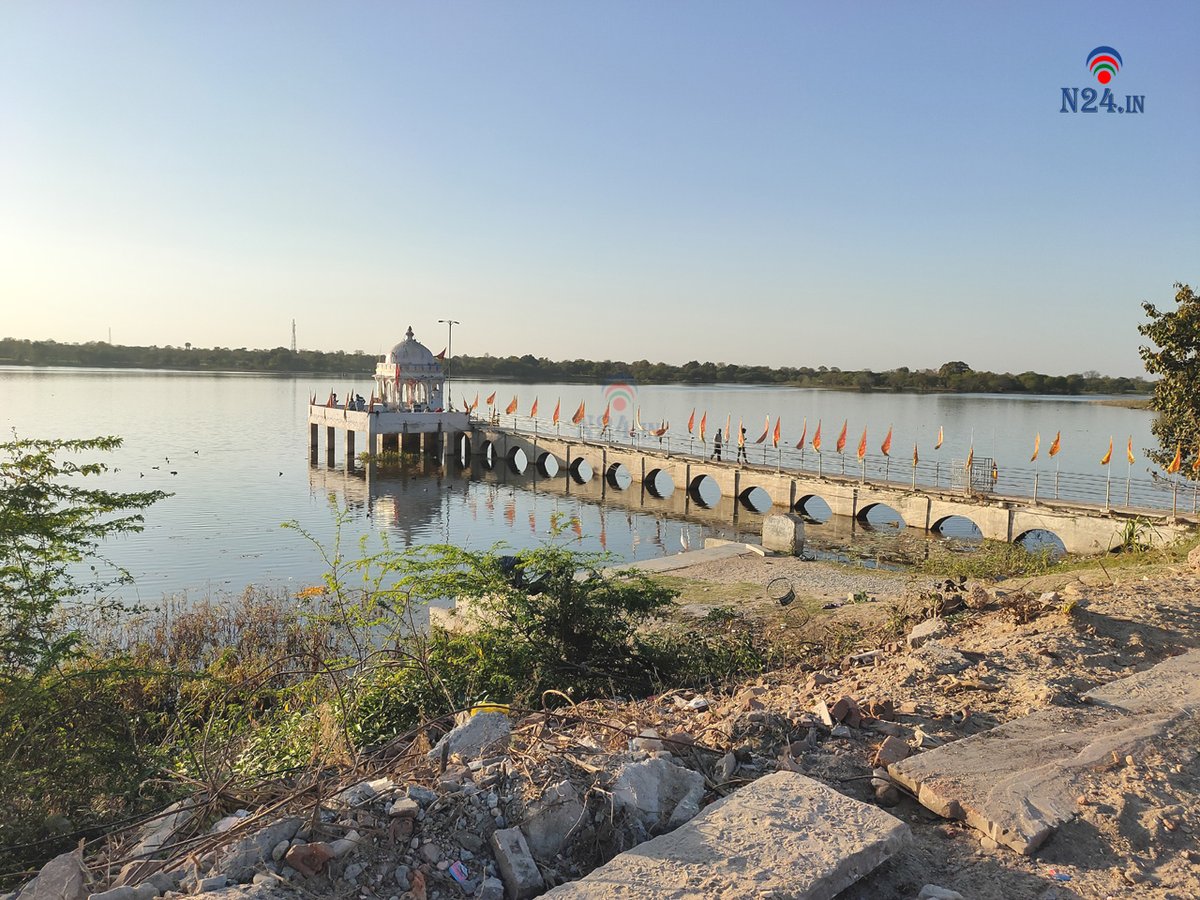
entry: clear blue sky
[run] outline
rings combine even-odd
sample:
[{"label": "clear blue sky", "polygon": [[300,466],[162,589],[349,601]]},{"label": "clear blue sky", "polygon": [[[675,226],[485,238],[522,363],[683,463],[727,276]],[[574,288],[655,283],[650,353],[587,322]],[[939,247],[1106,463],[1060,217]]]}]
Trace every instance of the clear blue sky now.
[{"label": "clear blue sky", "polygon": [[[1200,78],[1194,65],[1200,3],[609,2],[6,2],[0,8],[0,335],[41,339],[127,343],[286,347],[295,317],[302,348],[381,351],[412,326],[436,352],[446,343],[438,318],[456,317],[455,352],[628,359],[699,360],[882,369],[963,359],[980,369],[1138,374],[1140,300],[1171,306],[1174,280],[1200,283]],[[1113,45],[1125,59],[1112,90],[1145,96],[1145,114],[1059,114],[1061,88],[1097,86],[1083,63],[1095,45]]]}]

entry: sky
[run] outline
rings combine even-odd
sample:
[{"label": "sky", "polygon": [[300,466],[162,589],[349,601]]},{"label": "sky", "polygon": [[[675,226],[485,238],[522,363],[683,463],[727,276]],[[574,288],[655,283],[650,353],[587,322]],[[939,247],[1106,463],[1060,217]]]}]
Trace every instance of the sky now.
[{"label": "sky", "polygon": [[[444,319],[455,318],[453,353],[885,369],[966,360],[974,369],[1138,375],[1143,300],[1171,309],[1176,280],[1200,285],[1200,82],[1193,62],[1200,3],[1034,2],[518,2],[71,2],[4,0],[0,23],[0,337],[112,343],[267,348],[289,345],[293,318],[300,348],[384,352],[411,327],[436,352],[446,345]],[[1102,89],[1084,63],[1099,45],[1117,48],[1124,63],[1109,86],[1122,107],[1126,93],[1144,97],[1144,113],[1061,113],[1063,87]]]}]

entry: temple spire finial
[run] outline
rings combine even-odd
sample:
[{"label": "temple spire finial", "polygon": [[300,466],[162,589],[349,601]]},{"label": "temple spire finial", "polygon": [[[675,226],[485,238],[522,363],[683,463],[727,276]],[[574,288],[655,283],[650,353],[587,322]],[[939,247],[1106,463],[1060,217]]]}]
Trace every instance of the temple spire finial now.
[{"label": "temple spire finial", "polygon": [[406,337],[409,340],[414,340],[415,336],[411,325],[407,328]]}]

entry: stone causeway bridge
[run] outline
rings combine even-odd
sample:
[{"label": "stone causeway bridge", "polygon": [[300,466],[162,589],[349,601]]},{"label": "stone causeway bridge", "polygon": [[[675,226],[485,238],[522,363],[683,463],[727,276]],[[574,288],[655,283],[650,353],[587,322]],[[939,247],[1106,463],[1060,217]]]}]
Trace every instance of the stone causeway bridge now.
[{"label": "stone causeway bridge", "polygon": [[821,500],[831,513],[826,529],[850,531],[877,507],[888,507],[907,527],[937,533],[953,518],[972,522],[985,539],[1018,543],[1037,531],[1054,534],[1070,554],[1099,554],[1119,546],[1132,529],[1138,540],[1155,546],[1168,544],[1200,525],[1200,492],[1195,484],[1129,478],[1103,479],[1054,471],[995,469],[991,459],[976,459],[970,468],[955,460],[909,462],[872,456],[859,461],[855,456],[748,445],[746,460],[736,462],[737,445],[724,446],[725,459],[709,458],[711,448],[687,436],[612,435],[566,424],[547,432],[544,422],[513,417],[511,426],[458,413],[429,417],[429,423],[410,422],[412,415],[389,425],[377,413],[324,407],[310,404],[310,461],[317,463],[318,434],[324,425],[328,465],[334,465],[335,431],[344,429],[346,466],[354,465],[354,433],[365,433],[368,461],[381,449],[417,452],[479,471],[486,480],[519,483],[599,502],[717,524],[734,524],[767,512],[812,514]]}]

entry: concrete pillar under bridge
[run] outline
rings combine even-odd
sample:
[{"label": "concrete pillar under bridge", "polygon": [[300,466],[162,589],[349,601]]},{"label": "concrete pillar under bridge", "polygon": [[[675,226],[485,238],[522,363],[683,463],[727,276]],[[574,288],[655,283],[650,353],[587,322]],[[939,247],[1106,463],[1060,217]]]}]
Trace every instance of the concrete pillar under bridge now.
[{"label": "concrete pillar under bridge", "polygon": [[[833,515],[865,520],[872,508],[880,504],[894,510],[908,527],[937,532],[949,517],[962,517],[976,524],[984,538],[999,541],[1017,542],[1033,530],[1045,530],[1059,537],[1068,553],[1087,555],[1106,552],[1118,544],[1130,515],[1081,504],[1037,503],[1025,498],[958,494],[951,491],[865,483],[848,477],[826,476],[679,456],[651,449],[581,440],[558,434],[536,435],[478,423],[467,433],[472,456],[483,455],[491,444],[497,470],[510,470],[509,455],[519,447],[528,459],[530,472],[537,472],[544,457],[552,457],[569,490],[573,467],[581,460],[587,463],[601,482],[601,497],[612,487],[606,476],[620,466],[642,490],[651,489],[657,477],[669,477],[676,492],[682,493],[683,513],[700,504],[700,480],[707,477],[718,487],[722,499],[732,500],[731,520],[736,522],[738,510],[755,487],[765,491],[776,510],[801,512],[812,497],[824,500]],[[1167,545],[1193,529],[1191,524],[1164,514],[1149,517],[1148,540],[1155,545]]]}]

